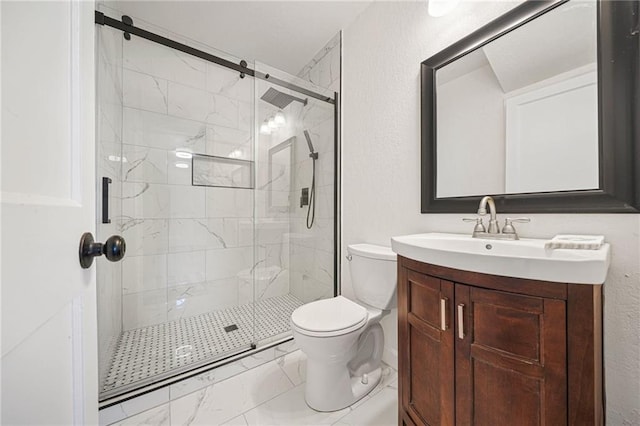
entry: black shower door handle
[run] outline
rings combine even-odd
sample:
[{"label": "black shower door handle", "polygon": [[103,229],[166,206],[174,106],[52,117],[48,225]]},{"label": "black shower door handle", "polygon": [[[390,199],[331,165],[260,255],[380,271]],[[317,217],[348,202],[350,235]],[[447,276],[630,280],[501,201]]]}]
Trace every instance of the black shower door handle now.
[{"label": "black shower door handle", "polygon": [[102,180],[102,224],[112,223],[109,217],[109,186],[112,182],[112,179],[108,177],[103,177]]}]

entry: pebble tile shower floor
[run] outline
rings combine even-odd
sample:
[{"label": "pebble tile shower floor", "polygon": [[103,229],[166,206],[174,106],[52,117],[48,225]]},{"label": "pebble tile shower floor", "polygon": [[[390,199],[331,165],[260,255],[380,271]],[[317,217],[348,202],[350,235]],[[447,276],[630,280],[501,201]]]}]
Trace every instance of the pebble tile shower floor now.
[{"label": "pebble tile shower floor", "polygon": [[[262,300],[253,304],[248,304],[169,322],[123,332],[120,336],[112,363],[101,387],[101,393],[110,392],[118,388],[131,385],[155,377],[165,377],[174,370],[181,372],[192,365],[195,367],[251,344],[290,331],[289,321],[293,310],[304,304],[294,296],[289,294]],[[238,328],[228,332],[224,328],[235,324]],[[253,333],[254,323],[253,309],[255,305],[255,338]]]}]

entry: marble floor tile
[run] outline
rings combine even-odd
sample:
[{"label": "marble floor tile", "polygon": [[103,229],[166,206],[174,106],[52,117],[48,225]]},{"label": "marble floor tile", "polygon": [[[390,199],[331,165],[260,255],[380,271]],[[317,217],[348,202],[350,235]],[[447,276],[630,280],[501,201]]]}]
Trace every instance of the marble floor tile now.
[{"label": "marble floor tile", "polygon": [[[164,405],[167,410],[170,397],[169,388],[165,387],[109,407],[99,411],[99,425],[102,426],[116,424],[164,424],[169,425],[168,420],[169,418],[167,414],[166,422],[161,411],[156,412],[152,412],[151,407],[160,408]],[[148,413],[139,417],[136,414],[144,414],[144,412]],[[160,423],[151,423],[155,421]]]},{"label": "marble floor tile", "polygon": [[372,397],[382,390],[397,383],[398,374],[396,370],[392,368],[385,364],[383,364],[382,369],[382,376],[380,381],[378,385],[369,393],[368,397]]},{"label": "marble floor tile", "polygon": [[111,425],[115,423],[128,417],[124,411],[121,404],[118,404],[99,410],[99,426],[104,426]]},{"label": "marble floor tile", "polygon": [[290,389],[294,386],[281,368],[275,362],[271,362],[252,369],[246,372],[171,402],[171,425],[218,425],[224,423]]},{"label": "marble floor tile", "polygon": [[347,408],[333,412],[318,412],[308,407],[305,401],[304,394],[304,383],[263,404],[245,413],[244,416],[249,426],[268,425],[274,426],[331,425],[350,412],[352,408]]},{"label": "marble floor tile", "polygon": [[398,397],[397,380],[383,388],[375,395],[368,398],[356,408],[333,425],[340,426],[393,426],[397,425],[398,413]]},{"label": "marble floor tile", "polygon": [[199,390],[201,390],[216,383],[223,381],[247,371],[244,367],[239,364],[234,362],[214,369],[191,378],[183,380],[177,383],[170,385],[170,391],[171,399],[175,400]]},{"label": "marble floor tile", "polygon": [[291,341],[290,341],[237,360],[229,364],[218,367],[212,370],[171,385],[171,401],[201,389],[247,371],[247,370],[272,361],[276,358],[288,353],[296,350],[297,346]]},{"label": "marble floor tile", "polygon": [[171,426],[170,407],[168,403],[160,406],[125,419],[120,422],[115,424],[115,426]]},{"label": "marble floor tile", "polygon": [[[171,402],[123,420],[117,425],[157,425],[168,426],[191,425],[258,426],[312,425],[361,426],[396,426],[398,405],[397,371],[383,364],[382,380],[373,391],[355,404],[342,410],[328,413],[315,411],[307,406],[304,397],[306,370],[306,356],[299,350],[277,357],[278,350],[272,348],[247,360],[244,365],[228,366],[229,371],[224,371],[226,366],[208,373],[206,380],[180,385],[173,385],[171,389]],[[295,342],[288,342],[279,350],[283,351],[295,349]],[[266,361],[273,356],[277,356],[273,360],[252,368],[256,364]],[[202,386],[208,386],[192,393],[185,393]],[[100,423],[105,424],[105,415]]]},{"label": "marble floor tile", "polygon": [[225,423],[220,426],[249,426],[249,424],[246,419],[244,415],[239,415],[241,416],[236,417]]},{"label": "marble floor tile", "polygon": [[297,386],[305,382],[306,378],[306,356],[302,351],[298,350],[297,351],[287,354],[277,359],[277,363],[282,369],[294,385]]},{"label": "marble floor tile", "polygon": [[[328,425],[387,426],[395,425],[397,421],[397,372],[384,364],[383,369],[383,376],[379,385],[368,395],[350,407],[335,412],[327,413],[318,412],[308,407],[304,399],[304,373],[301,374],[301,384],[225,423],[224,426],[233,426],[240,425],[245,426]],[[291,372],[291,368],[300,365],[306,365],[306,357],[299,350],[276,360],[283,370]]]}]

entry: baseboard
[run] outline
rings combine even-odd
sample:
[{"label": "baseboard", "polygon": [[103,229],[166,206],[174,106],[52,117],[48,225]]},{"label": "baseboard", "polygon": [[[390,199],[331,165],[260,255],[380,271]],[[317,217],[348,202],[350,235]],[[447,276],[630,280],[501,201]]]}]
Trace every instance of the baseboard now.
[{"label": "baseboard", "polygon": [[390,366],[396,370],[398,369],[398,353],[397,349],[386,346],[385,346],[383,350],[383,354],[382,359],[386,364]]}]

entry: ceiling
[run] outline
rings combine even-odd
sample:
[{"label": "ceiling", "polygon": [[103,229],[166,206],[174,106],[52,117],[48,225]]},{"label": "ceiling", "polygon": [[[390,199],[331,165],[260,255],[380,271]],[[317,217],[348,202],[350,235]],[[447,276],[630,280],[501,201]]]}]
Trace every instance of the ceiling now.
[{"label": "ceiling", "polygon": [[342,29],[350,23],[370,4],[371,0],[357,1],[121,1],[107,2],[107,6],[115,8],[132,17],[137,25],[146,29],[141,20],[190,38],[248,61],[257,60],[295,75]]}]

